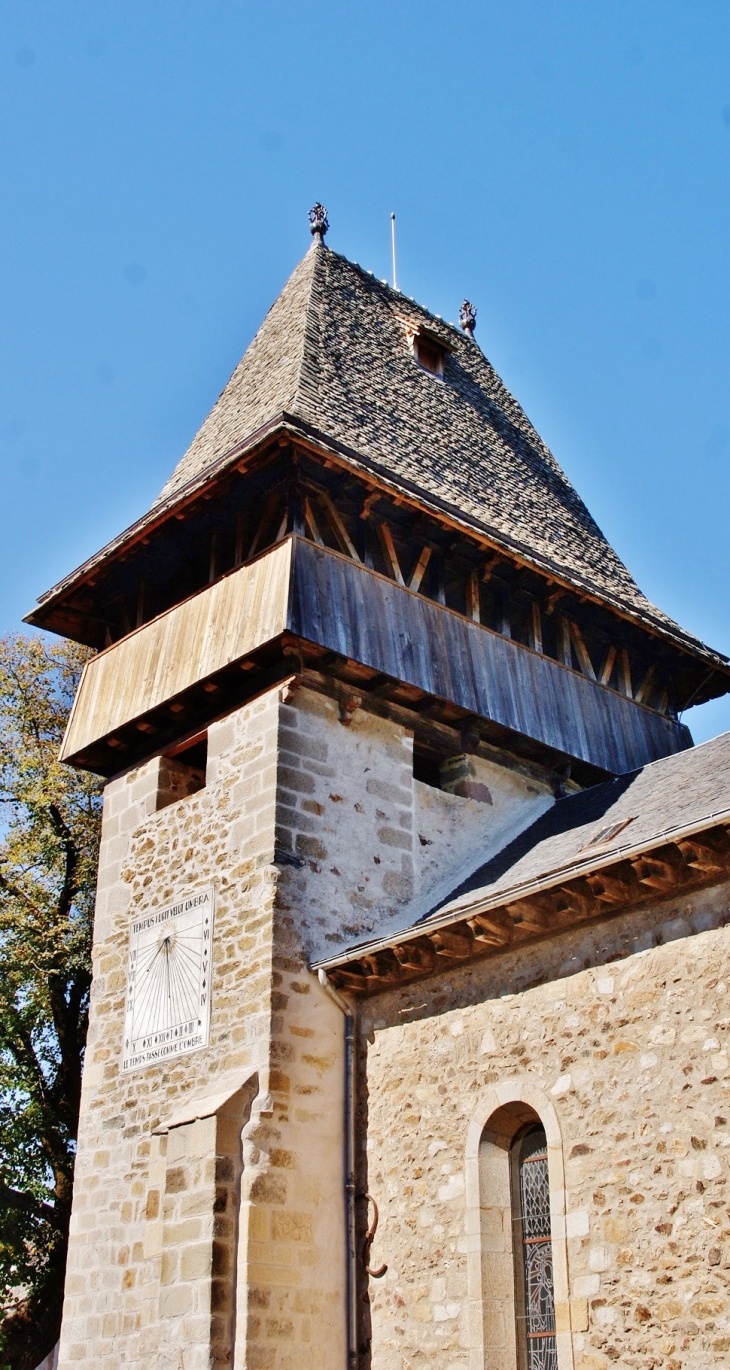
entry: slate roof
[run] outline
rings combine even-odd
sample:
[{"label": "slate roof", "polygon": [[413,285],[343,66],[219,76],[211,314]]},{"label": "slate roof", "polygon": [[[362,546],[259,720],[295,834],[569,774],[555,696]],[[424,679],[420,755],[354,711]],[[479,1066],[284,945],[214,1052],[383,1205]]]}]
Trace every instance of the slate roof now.
[{"label": "slate roof", "polygon": [[[322,244],[315,244],[300,262],[160,496],[159,504],[168,502],[228,454],[239,451],[245,439],[282,415],[300,423],[312,434],[341,445],[354,465],[370,468],[440,509],[446,508],[500,544],[669,634],[718,661],[724,660],[678,626],[645,598],[554,458],[475,342]],[[443,383],[418,367],[407,339],[407,325],[425,326],[441,335],[448,348]]]},{"label": "slate roof", "polygon": [[[656,845],[676,831],[696,824],[710,826],[720,813],[730,813],[730,731],[712,740],[560,800],[491,861],[477,870],[434,914],[455,910],[460,904],[481,896],[497,897],[516,887],[559,875],[581,863],[588,870],[613,859],[624,850]],[[628,819],[627,825],[611,840],[597,845],[594,840],[604,829]]]},{"label": "slate roof", "polygon": [[[502,850],[451,892],[449,897],[415,923],[389,931],[387,938],[371,939],[367,946],[382,945],[416,929],[458,920],[473,906],[501,907],[530,892],[611,864],[621,857],[662,845],[684,830],[701,831],[730,816],[730,731],[704,743],[560,800]],[[323,965],[341,964],[365,949],[365,943],[352,944]],[[630,820],[610,841],[595,843],[604,829]]]}]

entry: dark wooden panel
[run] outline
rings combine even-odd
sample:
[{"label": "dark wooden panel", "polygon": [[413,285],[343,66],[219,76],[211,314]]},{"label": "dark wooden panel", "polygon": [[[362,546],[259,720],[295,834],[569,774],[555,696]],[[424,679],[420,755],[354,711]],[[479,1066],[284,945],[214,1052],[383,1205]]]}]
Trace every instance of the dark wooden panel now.
[{"label": "dark wooden panel", "polygon": [[548,658],[402,588],[382,576],[329,551],[296,538],[294,552],[294,573],[290,582],[289,628],[294,633],[442,698],[569,755],[616,774],[679,751],[692,744],[687,728],[623,697]]}]

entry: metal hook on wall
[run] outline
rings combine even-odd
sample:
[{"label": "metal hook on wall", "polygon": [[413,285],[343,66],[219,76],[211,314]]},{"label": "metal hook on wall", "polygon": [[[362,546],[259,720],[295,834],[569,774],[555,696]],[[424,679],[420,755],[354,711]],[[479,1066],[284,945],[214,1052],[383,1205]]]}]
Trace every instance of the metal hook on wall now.
[{"label": "metal hook on wall", "polygon": [[369,1266],[370,1250],[377,1231],[379,1219],[379,1210],[376,1202],[372,1195],[367,1194],[363,1196],[367,1202],[372,1204],[374,1212],[372,1221],[367,1230],[363,1243],[362,1253],[365,1273],[371,1277],[378,1279],[384,1276],[388,1268],[387,1264],[383,1264],[375,1270]]}]

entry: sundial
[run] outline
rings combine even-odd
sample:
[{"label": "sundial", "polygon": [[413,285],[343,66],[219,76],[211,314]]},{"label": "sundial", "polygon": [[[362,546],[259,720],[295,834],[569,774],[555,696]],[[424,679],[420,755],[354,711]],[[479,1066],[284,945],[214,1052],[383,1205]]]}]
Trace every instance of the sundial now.
[{"label": "sundial", "polygon": [[182,895],[173,905],[152,911],[133,920],[130,930],[127,991],[122,1069],[128,1071],[189,1053],[208,1044],[210,1012],[210,974],[214,908],[214,888],[210,886]]}]

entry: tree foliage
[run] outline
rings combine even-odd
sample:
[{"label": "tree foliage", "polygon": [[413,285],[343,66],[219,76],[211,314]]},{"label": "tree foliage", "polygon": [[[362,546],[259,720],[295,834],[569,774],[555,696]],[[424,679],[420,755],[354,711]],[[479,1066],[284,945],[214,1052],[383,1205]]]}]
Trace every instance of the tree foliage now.
[{"label": "tree foliage", "polygon": [[101,801],[99,781],[58,763],[58,754],[68,714],[88,651],[69,642],[14,636],[0,639],[0,1367],[32,1370],[53,1346],[59,1333],[91,974],[90,954]]}]

